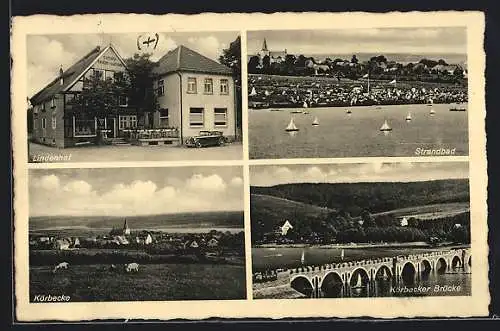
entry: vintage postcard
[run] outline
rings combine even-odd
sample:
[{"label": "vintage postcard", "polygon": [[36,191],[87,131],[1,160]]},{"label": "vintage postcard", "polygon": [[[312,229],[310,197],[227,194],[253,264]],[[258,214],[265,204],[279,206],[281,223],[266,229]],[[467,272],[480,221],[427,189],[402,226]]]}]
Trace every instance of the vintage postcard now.
[{"label": "vintage postcard", "polygon": [[12,133],[14,161],[14,290],[15,314],[17,322],[78,321],[121,319],[155,320],[224,318],[475,317],[488,314],[487,184],[484,83],[485,57],[483,49],[484,15],[479,12],[210,14],[192,15],[96,15],[15,17],[12,26]]},{"label": "vintage postcard", "polygon": [[27,56],[28,146],[29,162],[76,162],[196,160],[203,159],[242,159],[241,128],[241,99],[235,96],[241,95],[239,58],[241,53],[238,32],[168,33],[136,33],[113,34],[34,34],[26,37]]}]

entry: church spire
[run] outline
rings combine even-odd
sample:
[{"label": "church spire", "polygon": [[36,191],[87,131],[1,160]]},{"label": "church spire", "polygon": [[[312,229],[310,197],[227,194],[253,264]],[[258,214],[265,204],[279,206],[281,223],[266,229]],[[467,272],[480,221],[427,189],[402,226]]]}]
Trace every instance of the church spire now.
[{"label": "church spire", "polygon": [[267,44],[267,42],[265,38],[264,39],[262,49],[262,51],[268,51]]}]

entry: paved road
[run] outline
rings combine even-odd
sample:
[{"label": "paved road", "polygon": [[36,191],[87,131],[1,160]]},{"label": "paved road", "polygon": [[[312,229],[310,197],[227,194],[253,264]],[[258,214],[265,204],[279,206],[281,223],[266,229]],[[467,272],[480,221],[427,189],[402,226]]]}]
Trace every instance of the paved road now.
[{"label": "paved road", "polygon": [[99,162],[132,161],[170,161],[203,160],[241,160],[243,156],[242,143],[235,143],[221,147],[191,148],[184,147],[156,146],[86,146],[61,149],[33,143],[30,143],[30,155],[33,161],[37,163],[44,162]]}]

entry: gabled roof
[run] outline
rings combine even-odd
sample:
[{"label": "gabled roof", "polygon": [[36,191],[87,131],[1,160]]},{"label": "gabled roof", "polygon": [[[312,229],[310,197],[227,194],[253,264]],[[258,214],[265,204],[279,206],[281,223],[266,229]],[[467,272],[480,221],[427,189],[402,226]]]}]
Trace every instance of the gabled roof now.
[{"label": "gabled roof", "polygon": [[196,52],[182,45],[166,54],[158,60],[157,65],[153,71],[154,74],[158,75],[162,75],[175,72],[180,72],[184,71],[191,72],[208,73],[226,75],[232,75],[232,69]]},{"label": "gabled roof", "polygon": [[106,47],[102,48],[98,46],[93,49],[87,54],[65,71],[63,73],[63,84],[60,84],[60,76],[58,76],[40,91],[30,98],[31,105],[35,105],[50,99],[55,95],[61,92],[63,92],[72,87],[74,84],[95,62],[102,55],[109,49],[111,49],[125,66],[125,64],[117,52],[111,44]]}]

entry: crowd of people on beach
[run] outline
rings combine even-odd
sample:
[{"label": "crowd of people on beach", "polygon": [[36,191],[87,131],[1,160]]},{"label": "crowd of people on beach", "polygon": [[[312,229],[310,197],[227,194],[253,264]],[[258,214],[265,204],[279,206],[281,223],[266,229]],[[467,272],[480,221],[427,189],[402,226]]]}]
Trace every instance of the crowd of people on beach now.
[{"label": "crowd of people on beach", "polygon": [[425,84],[418,82],[377,81],[371,82],[367,80],[353,81],[317,80],[312,79],[297,81],[293,79],[257,76],[249,79],[249,92],[248,103],[250,108],[289,107],[320,107],[386,105],[405,104],[424,104],[439,103],[443,104],[456,103],[464,103],[468,102],[467,87],[449,84]]}]

